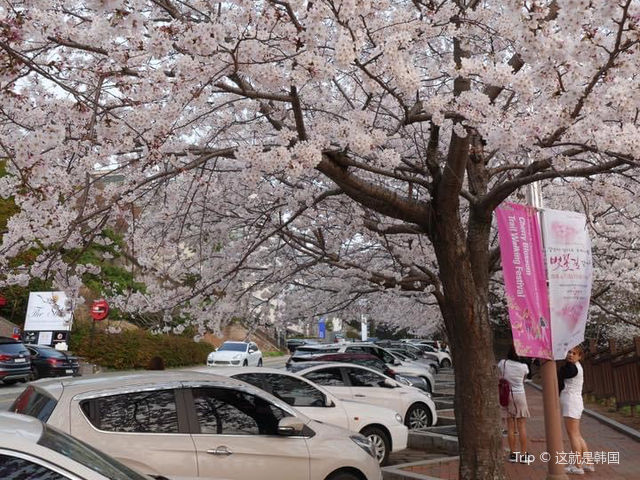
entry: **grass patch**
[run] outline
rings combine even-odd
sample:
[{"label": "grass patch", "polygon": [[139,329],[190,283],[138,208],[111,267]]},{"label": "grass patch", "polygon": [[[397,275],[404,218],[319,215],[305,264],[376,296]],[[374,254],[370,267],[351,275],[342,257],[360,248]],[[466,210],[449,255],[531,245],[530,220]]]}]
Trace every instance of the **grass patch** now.
[{"label": "grass patch", "polygon": [[282,351],[277,350],[275,351],[268,351],[262,352],[263,357],[278,357],[283,356],[286,354]]}]

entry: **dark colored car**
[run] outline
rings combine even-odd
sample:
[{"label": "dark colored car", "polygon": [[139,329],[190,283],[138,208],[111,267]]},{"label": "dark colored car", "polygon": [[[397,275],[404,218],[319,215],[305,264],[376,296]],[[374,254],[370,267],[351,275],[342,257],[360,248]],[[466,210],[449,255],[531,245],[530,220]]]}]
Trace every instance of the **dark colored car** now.
[{"label": "dark colored car", "polygon": [[305,345],[313,344],[317,344],[318,342],[312,339],[296,338],[291,338],[286,340],[286,344],[287,348],[292,355],[298,347]]},{"label": "dark colored car", "polygon": [[29,378],[31,374],[31,370],[30,353],[22,342],[8,337],[0,337],[0,380],[7,384],[13,384],[19,381],[26,382]]},{"label": "dark colored car", "polygon": [[31,361],[32,379],[47,377],[72,376],[79,376],[79,363],[78,358],[74,356],[69,352],[57,350],[49,346],[28,344],[26,346],[31,354]]}]

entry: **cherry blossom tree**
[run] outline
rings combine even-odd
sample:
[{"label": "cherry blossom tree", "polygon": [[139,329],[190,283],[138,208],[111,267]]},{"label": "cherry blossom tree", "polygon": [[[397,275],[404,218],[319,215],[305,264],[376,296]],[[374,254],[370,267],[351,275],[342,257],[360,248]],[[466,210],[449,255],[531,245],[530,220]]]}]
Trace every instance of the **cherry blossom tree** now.
[{"label": "cherry blossom tree", "polygon": [[[544,181],[556,207],[586,209],[603,258],[602,281],[614,283],[613,296],[636,290],[636,246],[627,222],[637,222],[638,126],[639,85],[638,58],[639,0],[270,0],[188,1],[160,0],[8,0],[0,5],[0,148],[10,175],[0,178],[0,196],[13,196],[21,211],[9,220],[0,250],[5,282],[23,284],[31,277],[51,278],[71,294],[80,290],[82,274],[96,269],[64,255],[107,240],[102,233],[106,226],[125,225],[126,255],[148,289],[112,299],[121,309],[135,313],[163,310],[168,320],[179,314],[212,330],[238,310],[258,313],[268,299],[286,300],[278,315],[294,315],[306,307],[315,314],[340,309],[398,318],[399,323],[417,325],[443,320],[450,341],[456,370],[456,417],[460,439],[460,479],[502,479],[502,451],[488,303],[491,277],[500,265],[492,231],[492,211],[505,199],[519,195],[530,182]],[[42,252],[29,270],[12,270],[8,259],[34,246]]]}]

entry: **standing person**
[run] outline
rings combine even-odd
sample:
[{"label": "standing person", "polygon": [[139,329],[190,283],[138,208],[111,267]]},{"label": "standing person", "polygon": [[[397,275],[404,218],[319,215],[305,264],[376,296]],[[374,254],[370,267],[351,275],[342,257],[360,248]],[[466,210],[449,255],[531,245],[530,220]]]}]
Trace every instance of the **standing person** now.
[{"label": "standing person", "polygon": [[572,450],[576,455],[577,459],[577,464],[566,466],[565,471],[572,474],[583,474],[587,471],[591,472],[595,471],[594,465],[585,463],[584,453],[589,451],[587,445],[581,434],[580,427],[580,419],[584,408],[582,395],[583,381],[583,369],[580,362],[583,356],[583,350],[579,345],[570,350],[567,354],[565,365],[559,369],[558,376],[558,380],[560,391],[560,403],[566,429],[570,442]]},{"label": "standing person", "polygon": [[[498,363],[498,368],[501,376],[509,382],[511,389],[508,406],[501,406],[502,416],[507,422],[507,434],[510,453],[508,458],[509,462],[514,462],[527,463],[526,459],[528,455],[527,450],[527,440],[526,419],[530,417],[524,387],[524,380],[529,372],[529,368],[525,362],[524,364],[516,353],[514,346],[511,346],[506,359],[502,360]],[[516,452],[516,432],[518,433],[520,446],[520,450]],[[515,453],[519,451],[520,457]]]}]

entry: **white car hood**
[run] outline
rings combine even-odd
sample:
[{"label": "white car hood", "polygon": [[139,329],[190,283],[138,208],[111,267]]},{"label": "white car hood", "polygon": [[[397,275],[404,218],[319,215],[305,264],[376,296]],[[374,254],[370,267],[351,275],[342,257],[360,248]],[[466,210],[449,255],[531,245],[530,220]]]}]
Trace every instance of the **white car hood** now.
[{"label": "white car hood", "polygon": [[235,359],[237,360],[246,357],[246,352],[228,351],[218,351],[212,353],[209,358],[220,361],[230,361]]}]

